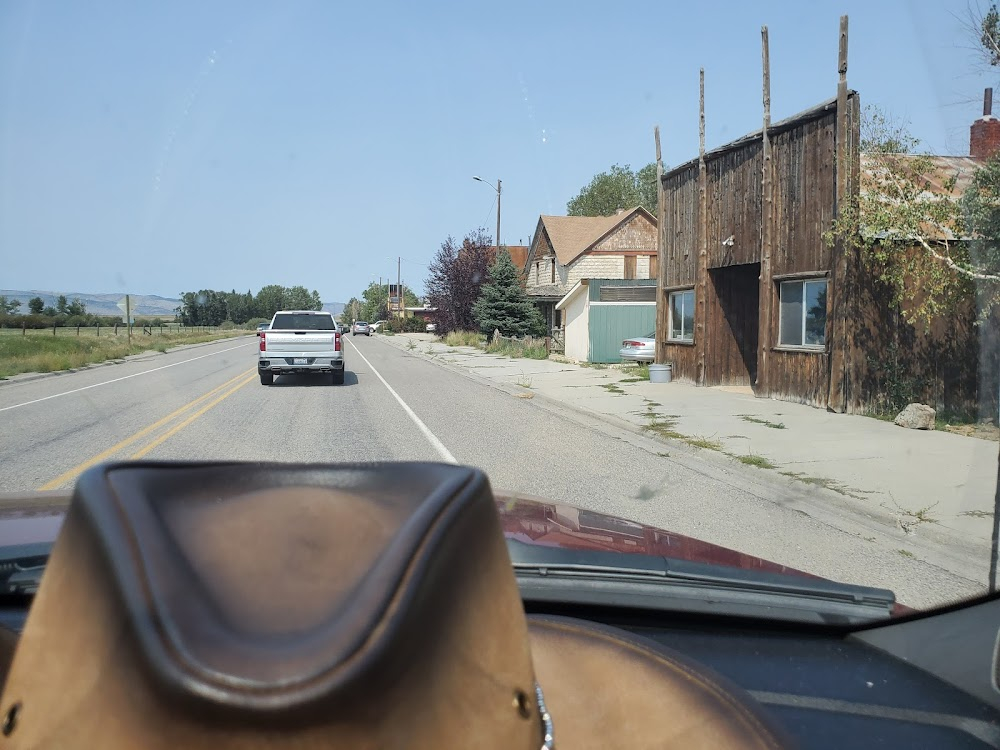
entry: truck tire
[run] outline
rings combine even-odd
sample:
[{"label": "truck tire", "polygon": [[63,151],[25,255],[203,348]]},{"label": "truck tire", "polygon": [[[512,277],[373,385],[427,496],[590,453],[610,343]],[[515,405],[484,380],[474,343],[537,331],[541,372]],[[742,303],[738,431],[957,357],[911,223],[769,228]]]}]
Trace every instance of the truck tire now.
[{"label": "truck tire", "polygon": [[259,375],[261,384],[269,386],[273,384],[273,377],[274,379],[273,372],[259,371]]},{"label": "truck tire", "polygon": [[345,381],[345,369],[342,368],[338,370],[334,370],[331,374],[331,385],[343,385]]}]

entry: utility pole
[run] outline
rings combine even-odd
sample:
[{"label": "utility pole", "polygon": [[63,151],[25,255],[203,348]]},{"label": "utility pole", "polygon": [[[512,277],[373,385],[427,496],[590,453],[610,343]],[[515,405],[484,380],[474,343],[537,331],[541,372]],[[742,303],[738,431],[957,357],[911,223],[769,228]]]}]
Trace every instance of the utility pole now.
[{"label": "utility pole", "polygon": [[402,301],[401,278],[401,256],[398,256],[397,261],[397,310],[401,319],[403,317],[402,310]]},{"label": "utility pole", "polygon": [[497,190],[497,220],[496,239],[497,253],[499,253],[500,247],[500,231],[501,227],[500,223],[501,215],[501,181],[498,177]]},{"label": "utility pole", "polygon": [[131,322],[130,305],[130,295],[126,295],[126,323],[128,335],[128,341],[131,345],[131,330],[132,326]]}]

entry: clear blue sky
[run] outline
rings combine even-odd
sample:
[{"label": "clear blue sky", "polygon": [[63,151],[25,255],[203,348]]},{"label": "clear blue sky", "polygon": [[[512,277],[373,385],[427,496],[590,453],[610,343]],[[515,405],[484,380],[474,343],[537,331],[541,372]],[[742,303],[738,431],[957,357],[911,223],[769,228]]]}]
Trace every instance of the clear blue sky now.
[{"label": "clear blue sky", "polygon": [[618,162],[639,167],[653,159],[653,125],[660,124],[668,166],[697,155],[698,68],[706,67],[707,144],[714,147],[760,127],[760,25],[770,26],[773,118],[789,116],[836,94],[838,17],[850,15],[850,86],[910,124],[912,132],[934,153],[967,153],[969,123],[981,113],[982,88],[998,76],[980,68],[962,26],[967,0],[801,2],[425,2],[153,2],[6,1],[0,4],[0,288],[172,295],[200,288],[254,290],[267,283],[304,284],[328,301],[345,301],[377,277],[395,273],[400,254],[404,279],[421,292],[427,263],[444,238],[495,223],[494,193],[471,175],[503,179],[503,242],[527,242],[540,213],[564,214],[566,202],[595,174]]}]

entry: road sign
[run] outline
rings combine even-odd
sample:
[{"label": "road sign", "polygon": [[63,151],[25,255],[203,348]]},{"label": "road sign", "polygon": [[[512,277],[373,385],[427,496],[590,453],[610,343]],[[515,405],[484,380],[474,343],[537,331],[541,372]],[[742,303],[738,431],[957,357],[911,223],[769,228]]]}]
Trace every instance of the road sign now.
[{"label": "road sign", "polygon": [[117,303],[117,307],[124,313],[127,313],[128,302],[127,298],[123,298]]}]

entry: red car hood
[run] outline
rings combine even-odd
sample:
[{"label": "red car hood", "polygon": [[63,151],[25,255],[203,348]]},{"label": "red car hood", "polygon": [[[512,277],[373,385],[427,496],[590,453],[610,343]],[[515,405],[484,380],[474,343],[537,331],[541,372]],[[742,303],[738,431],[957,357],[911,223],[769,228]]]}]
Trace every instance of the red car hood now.
[{"label": "red car hood", "polygon": [[819,577],[793,568],[717,545],[654,527],[596,512],[516,494],[498,492],[496,501],[505,537],[529,544],[579,550],[607,551],[628,554],[640,554],[720,565],[736,568],[794,575],[814,579]]}]

